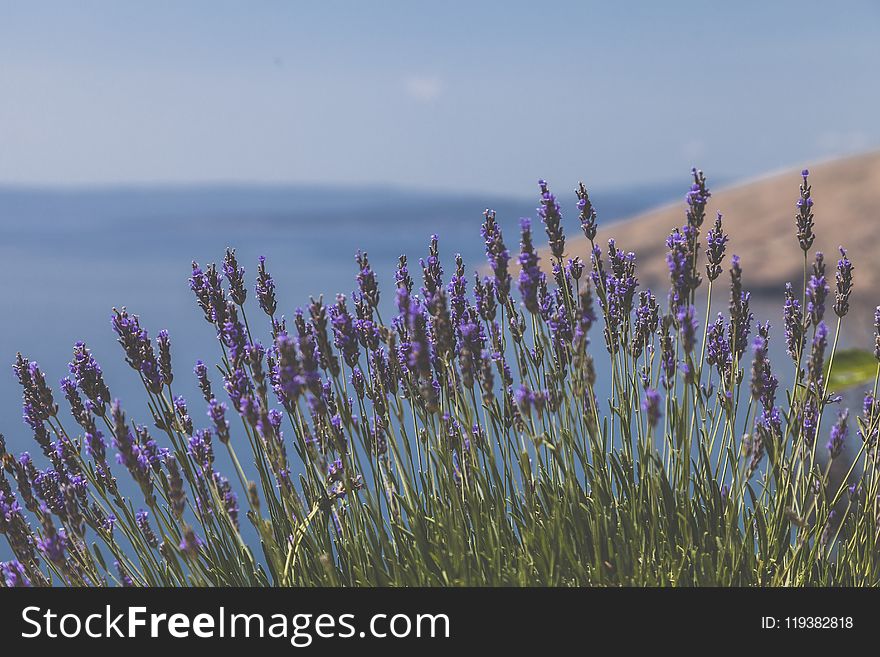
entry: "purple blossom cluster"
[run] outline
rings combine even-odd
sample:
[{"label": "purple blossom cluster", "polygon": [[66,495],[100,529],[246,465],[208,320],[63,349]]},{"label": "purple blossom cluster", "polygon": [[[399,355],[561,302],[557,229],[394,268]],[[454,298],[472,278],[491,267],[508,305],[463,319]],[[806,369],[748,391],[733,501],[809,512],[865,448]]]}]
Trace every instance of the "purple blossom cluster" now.
[{"label": "purple blossom cluster", "polygon": [[[23,415],[48,465],[38,467],[28,453],[12,457],[0,436],[0,531],[11,545],[15,560],[0,563],[0,579],[6,587],[44,584],[50,571],[70,584],[113,580],[124,586],[148,582],[157,572],[192,575],[192,581],[212,581],[218,552],[246,560],[240,525],[247,517],[258,534],[273,569],[292,555],[291,537],[321,555],[309,568],[346,554],[346,541],[375,499],[380,512],[370,522],[402,519],[401,500],[433,477],[449,473],[450,489],[468,499],[470,477],[513,447],[525,463],[535,455],[541,473],[567,467],[564,440],[577,440],[583,465],[596,463],[586,456],[618,429],[626,439],[647,433],[682,448],[690,402],[694,422],[716,421],[746,457],[729,479],[711,477],[726,507],[741,502],[745,485],[768,462],[814,447],[829,396],[827,377],[829,332],[824,317],[829,290],[823,253],[816,253],[804,290],[786,285],[783,312],[785,346],[798,371],[788,413],[777,405],[779,381],[770,364],[770,324],[755,324],[740,258],[731,254],[728,311],[702,327],[697,318],[703,253],[710,292],[722,273],[729,242],[720,212],[699,243],[711,196],[704,173],[695,169],[686,200],[686,222],[666,239],[670,287],[666,309],[650,289],[640,289],[635,255],[608,239],[606,251],[596,245],[597,212],[583,183],[575,190],[581,228],[589,243],[590,259],[567,253],[560,202],[542,179],[537,214],[546,231],[551,256],[544,271],[529,218],[520,219],[520,248],[514,271],[495,211],[485,211],[481,228],[488,268],[470,277],[460,254],[445,282],[438,236],[432,235],[417,286],[405,255],[396,262],[393,320],[383,324],[379,278],[365,251],[356,253],[355,291],[325,306],[322,296],[286,315],[279,309],[274,282],[261,256],[251,299],[268,318],[265,343],[256,340],[258,325],[248,322],[245,270],[229,248],[220,266],[193,264],[189,287],[218,340],[221,357],[216,370],[199,360],[192,371],[205,405],[201,412],[176,392],[170,334],[162,329],[152,341],[138,316],[115,308],[110,322],[127,361],[147,391],[149,422],[139,425],[111,395],[100,366],[85,344],[77,341],[61,389],[78,431],[70,434],[41,367],[19,354],[12,368],[22,388]],[[589,332],[600,318],[613,374],[608,415],[599,400]],[[854,266],[841,247],[836,276],[835,314],[842,319],[850,310]],[[798,240],[806,255],[814,240],[811,190],[804,170],[797,216]],[[859,437],[876,452],[880,406],[869,392],[859,423]],[[831,428],[827,449],[831,460],[841,459],[849,435],[845,410]],[[90,557],[85,538],[101,537],[112,549],[113,573]],[[739,433],[739,388],[751,357],[747,420]],[[144,508],[123,497],[115,480],[120,473],[139,485]],[[125,540],[144,558],[139,569],[116,544]],[[875,316],[875,354],[880,362],[880,306]],[[516,477],[497,469],[492,475],[509,487]],[[654,443],[644,442],[641,458],[653,458]],[[242,467],[238,450],[249,450],[252,462]],[[115,467],[108,460],[108,443],[116,452]],[[388,486],[376,496],[371,487]],[[516,276],[519,300],[511,288]]]}]

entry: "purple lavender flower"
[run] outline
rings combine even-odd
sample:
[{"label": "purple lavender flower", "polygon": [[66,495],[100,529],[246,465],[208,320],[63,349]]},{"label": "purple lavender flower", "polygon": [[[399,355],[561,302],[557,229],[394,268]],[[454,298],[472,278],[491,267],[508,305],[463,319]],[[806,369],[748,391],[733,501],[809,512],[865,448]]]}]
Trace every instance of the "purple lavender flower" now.
[{"label": "purple lavender flower", "polygon": [[837,524],[837,515],[836,511],[832,509],[829,513],[827,521],[820,536],[819,541],[820,545],[824,548],[828,546],[834,536],[834,532]]},{"label": "purple lavender flower", "polygon": [[245,355],[248,341],[247,336],[246,329],[239,319],[237,309],[234,304],[228,303],[225,315],[225,319],[222,323],[218,325],[218,338],[228,351],[229,359],[233,367],[238,367]]},{"label": "purple lavender flower", "polygon": [[475,307],[479,315],[484,321],[489,322],[494,321],[497,312],[495,284],[493,279],[486,277],[481,281],[478,274],[475,274],[474,293],[475,303]]},{"label": "purple lavender flower", "polygon": [[465,275],[465,268],[461,254],[456,254],[455,260],[456,264],[456,270],[447,286],[448,295],[451,311],[451,318],[453,324],[457,323],[465,308],[467,291],[467,285]]},{"label": "purple lavender flower", "polygon": [[[447,362],[452,356],[455,348],[453,320],[450,316],[445,291],[439,290],[432,298],[428,308],[430,317],[430,334],[435,359],[441,359]],[[441,368],[441,362],[437,361],[436,366]]]},{"label": "purple lavender flower", "polygon": [[827,446],[831,460],[838,458],[844,449],[848,435],[848,410],[845,410],[839,414],[837,422],[831,427],[830,439]]},{"label": "purple lavender flower", "polygon": [[539,180],[538,183],[541,194],[540,205],[537,210],[538,214],[545,226],[552,255],[561,263],[564,256],[565,246],[565,238],[561,223],[562,217],[559,205],[555,197],[550,191],[545,180]]},{"label": "purple lavender flower", "polygon": [[100,430],[99,431],[96,427],[93,432],[87,432],[85,435],[85,441],[87,453],[95,459],[99,463],[106,461],[106,443]]},{"label": "purple lavender flower", "polygon": [[802,173],[803,181],[800,187],[800,197],[796,204],[798,209],[796,217],[797,236],[801,249],[806,253],[811,247],[815,238],[813,231],[813,213],[812,211],[813,201],[811,197],[811,187],[808,182],[809,171],[805,168]]},{"label": "purple lavender flower", "polygon": [[535,315],[541,311],[538,295],[539,287],[545,277],[538,264],[539,260],[532,241],[531,222],[529,218],[522,218],[520,222],[521,226],[521,247],[519,262],[521,268],[518,282],[520,292],[527,310]]},{"label": "purple lavender flower", "polygon": [[520,412],[525,416],[530,416],[534,398],[534,394],[530,391],[528,387],[522,384],[515,390],[515,396],[516,404]]},{"label": "purple lavender flower", "polygon": [[395,283],[397,288],[405,288],[408,293],[411,293],[413,288],[413,281],[408,269],[406,255],[400,255],[398,261],[395,273]]},{"label": "purple lavender flower", "polygon": [[573,339],[579,351],[585,352],[589,341],[588,334],[593,324],[596,320],[596,316],[594,308],[591,288],[588,281],[579,294],[578,305],[575,316],[575,322],[573,334]]},{"label": "purple lavender flower", "polygon": [[201,546],[202,542],[195,534],[194,530],[189,525],[185,525],[183,533],[183,537],[178,547],[184,555],[190,558],[196,557]]},{"label": "purple lavender flower", "polygon": [[429,255],[427,259],[420,259],[420,264],[423,271],[423,283],[422,292],[426,305],[430,305],[432,299],[437,292],[442,289],[442,278],[443,270],[440,262],[438,241],[439,241],[438,235],[432,235],[429,247]]},{"label": "purple lavender flower", "polygon": [[350,379],[351,385],[359,399],[363,401],[365,394],[366,382],[363,374],[358,365],[355,365],[352,369],[352,373]]},{"label": "purple lavender flower", "polygon": [[181,427],[186,435],[192,435],[194,429],[192,420],[188,412],[185,398],[181,396],[176,396],[173,401],[173,405]]},{"label": "purple lavender flower", "polygon": [[795,298],[791,283],[786,283],[785,292],[784,315],[785,336],[786,340],[787,352],[794,362],[798,362],[801,356],[803,350],[805,338],[803,322],[803,316],[800,301]]},{"label": "purple lavender flower", "polygon": [[682,340],[682,347],[686,353],[692,352],[696,342],[696,337],[698,326],[695,309],[693,305],[689,305],[679,309],[676,316],[676,322],[678,326]]},{"label": "purple lavender flower", "polygon": [[822,252],[816,252],[811,276],[808,282],[806,291],[807,301],[807,312],[813,325],[816,326],[824,319],[825,303],[829,290],[826,280],[825,273],[826,269]]},{"label": "purple lavender flower", "polygon": [[129,588],[134,586],[134,583],[128,571],[124,565],[118,561],[114,561],[114,566],[117,571],[119,583],[123,588]]},{"label": "purple lavender flower", "polygon": [[117,517],[113,514],[109,514],[104,517],[101,523],[101,526],[106,532],[112,536],[114,533],[116,525],[118,521]]},{"label": "purple lavender flower", "polygon": [[149,523],[149,515],[147,511],[143,509],[139,509],[135,516],[136,524],[143,538],[148,545],[153,548],[157,548],[159,544],[158,540]]},{"label": "purple lavender flower", "polygon": [[259,260],[257,280],[255,284],[255,291],[260,307],[269,317],[273,317],[277,308],[275,293],[275,286],[273,278],[268,273],[265,265],[266,257],[260,255]]},{"label": "purple lavender flower", "polygon": [[811,351],[807,366],[808,380],[818,394],[823,389],[824,371],[824,358],[827,345],[828,330],[825,322],[820,322],[816,328],[812,344]]},{"label": "purple lavender flower", "polygon": [[194,368],[194,373],[197,379],[199,387],[206,402],[209,402],[214,396],[212,390],[211,384],[208,378],[208,374],[207,367],[203,361],[198,360]]},{"label": "purple lavender flower", "polygon": [[647,413],[648,422],[651,427],[656,427],[662,414],[661,409],[662,398],[659,392],[655,389],[651,388],[647,388],[645,392],[645,397],[641,406],[643,410]]},{"label": "purple lavender flower", "polygon": [[874,354],[876,360],[880,361],[880,306],[877,306],[875,310],[874,319],[875,343]]},{"label": "purple lavender flower", "polygon": [[801,434],[806,444],[810,445],[814,444],[816,437],[816,432],[818,427],[819,411],[815,397],[811,395],[805,400],[800,414]]},{"label": "purple lavender flower", "polygon": [[688,206],[687,215],[688,224],[699,230],[704,220],[706,206],[711,195],[706,183],[706,179],[702,171],[692,168],[691,172],[694,182],[686,196],[686,201]]},{"label": "purple lavender flower", "polygon": [[849,299],[852,291],[853,283],[853,266],[850,260],[848,259],[846,250],[841,246],[839,250],[841,257],[838,262],[836,278],[836,285],[837,289],[834,310],[838,317],[844,317],[847,313],[849,309]]},{"label": "purple lavender flower", "polygon": [[627,326],[633,308],[635,292],[638,286],[638,280],[635,276],[635,254],[631,252],[626,253],[617,248],[614,239],[608,241],[609,271],[605,279],[605,286],[607,310],[606,314],[607,326],[609,332],[616,342],[618,338],[618,332]]},{"label": "purple lavender flower", "polygon": [[340,371],[338,360],[333,353],[329,338],[327,312],[323,302],[323,296],[318,299],[310,298],[310,304],[309,309],[312,332],[316,345],[318,362],[323,370],[328,371],[335,377]]},{"label": "purple lavender flower", "polygon": [[189,439],[188,453],[197,464],[206,472],[210,472],[213,467],[214,456],[212,442],[212,432],[208,429],[198,429]]},{"label": "purple lavender flower", "polygon": [[22,354],[18,352],[13,369],[23,390],[23,403],[26,410],[25,414],[37,422],[42,422],[57,414],[58,408],[54,401],[52,390],[47,384],[44,375],[36,362],[25,359]]},{"label": "purple lavender flower", "polygon": [[667,390],[671,389],[675,384],[676,361],[674,345],[670,331],[674,319],[669,315],[665,315],[661,321],[660,336],[661,358],[661,380],[664,386]]},{"label": "purple lavender flower", "polygon": [[431,378],[431,347],[428,336],[426,315],[416,300],[410,297],[404,288],[398,288],[398,307],[400,312],[398,325],[406,329],[406,338],[399,346],[399,357],[402,365],[421,378],[426,380]]},{"label": "purple lavender flower", "polygon": [[378,308],[380,294],[376,277],[369,263],[367,252],[358,251],[356,255],[356,260],[359,270],[356,280],[361,294],[373,309]]},{"label": "purple lavender flower", "polygon": [[152,394],[159,394],[164,384],[160,372],[159,364],[146,330],[140,327],[138,315],[129,315],[124,306],[121,311],[113,308],[112,326],[118,336],[118,340],[126,355],[126,362],[143,376],[144,383]]},{"label": "purple lavender flower", "polygon": [[46,509],[41,518],[43,526],[43,536],[37,541],[37,546],[47,561],[49,561],[62,568],[64,568],[66,560],[66,553],[68,542],[66,532],[64,528],[57,530],[48,509]]},{"label": "purple lavender flower", "polygon": [[695,261],[695,253],[693,249],[694,240],[692,236],[694,228],[687,224],[683,229],[675,228],[667,239],[666,244],[669,251],[667,255],[667,264],[670,274],[671,286],[669,296],[670,307],[676,309],[689,302],[691,292],[699,286],[699,278],[696,274]]},{"label": "purple lavender flower", "polygon": [[242,413],[242,401],[249,399],[253,396],[253,387],[250,380],[243,370],[239,368],[235,370],[227,377],[223,378],[223,387],[228,395],[233,407],[238,413]]},{"label": "purple lavender flower", "polygon": [[215,472],[213,478],[224,509],[235,527],[239,529],[239,507],[238,498],[227,479],[219,474]]},{"label": "purple lavender flower", "polygon": [[168,331],[163,329],[157,335],[157,342],[159,350],[159,374],[164,384],[170,386],[173,380],[170,345],[170,340]]},{"label": "purple lavender flower", "polygon": [[752,322],[755,316],[749,311],[750,293],[744,291],[742,287],[742,270],[740,266],[740,258],[734,254],[731,259],[731,297],[729,306],[730,316],[730,327],[729,332],[732,346],[731,350],[737,360],[741,360],[747,346]]},{"label": "purple lavender flower", "polygon": [[184,489],[184,485],[179,466],[175,457],[170,455],[165,460],[167,472],[168,494],[169,504],[172,512],[178,519],[182,517],[186,504],[186,497]]},{"label": "purple lavender flower", "polygon": [[649,289],[641,292],[639,296],[640,302],[636,311],[631,350],[633,357],[638,358],[646,347],[651,343],[659,323],[659,308],[655,297]]},{"label": "purple lavender flower", "polygon": [[510,255],[504,243],[500,227],[496,222],[496,212],[487,209],[484,213],[485,220],[481,228],[481,233],[485,243],[485,251],[494,276],[495,289],[498,296],[499,303],[504,305],[509,295],[511,286],[511,277],[508,270]]},{"label": "purple lavender flower", "polygon": [[32,585],[24,567],[19,561],[13,560],[6,562],[0,562],[0,577],[7,588],[16,588],[29,587]]},{"label": "purple lavender flower", "polygon": [[769,341],[766,335],[766,329],[762,335],[757,336],[754,341],[754,354],[752,364],[751,392],[754,399],[760,403],[765,410],[770,410],[774,406],[778,380],[772,373],[768,352]]},{"label": "purple lavender flower", "polygon": [[354,327],[354,321],[347,308],[345,296],[340,294],[337,298],[336,304],[329,307],[329,313],[334,339],[334,345],[342,355],[347,365],[351,368],[357,364],[360,353],[357,334]]},{"label": "purple lavender flower", "polygon": [[584,270],[584,264],[580,257],[576,257],[568,259],[565,269],[566,275],[576,282],[580,280]]},{"label": "purple lavender flower", "polygon": [[110,393],[104,381],[101,368],[85,344],[80,341],[75,344],[73,359],[69,364],[69,370],[77,386],[94,405],[93,410],[98,416],[103,416],[105,409],[111,398]]},{"label": "purple lavender flower", "polygon": [[227,408],[225,404],[213,398],[209,401],[207,415],[212,421],[216,433],[221,443],[227,444],[230,438],[229,431],[229,423],[225,416]]},{"label": "purple lavender flower", "polygon": [[119,401],[115,400],[111,407],[114,429],[114,438],[113,443],[118,452],[117,461],[129,471],[135,481],[140,485],[145,496],[149,497],[152,493],[151,465],[148,454],[144,453],[143,449],[137,442],[134,435],[128,426]]},{"label": "purple lavender flower", "polygon": [[706,251],[707,263],[706,267],[707,275],[710,281],[714,281],[721,273],[722,269],[721,265],[725,252],[727,242],[729,238],[722,230],[722,214],[718,211],[714,227],[707,232],[706,239]]},{"label": "purple lavender flower", "polygon": [[579,218],[584,234],[591,243],[594,241],[597,231],[597,225],[596,221],[597,215],[586,188],[582,182],[579,182],[576,192],[578,199],[577,205],[579,212]]},{"label": "purple lavender flower", "polygon": [[223,273],[226,278],[230,288],[230,297],[235,304],[241,306],[245,303],[247,292],[244,280],[245,271],[243,267],[239,267],[235,254],[235,250],[227,247],[223,265]]}]

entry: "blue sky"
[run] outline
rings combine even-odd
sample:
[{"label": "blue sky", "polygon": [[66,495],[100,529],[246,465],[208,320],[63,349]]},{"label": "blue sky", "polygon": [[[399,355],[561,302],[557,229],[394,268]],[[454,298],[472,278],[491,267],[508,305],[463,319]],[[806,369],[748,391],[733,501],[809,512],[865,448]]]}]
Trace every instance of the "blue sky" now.
[{"label": "blue sky", "polygon": [[603,187],[680,179],[694,163],[716,177],[742,177],[835,155],[880,147],[880,3],[875,2],[800,2],[170,2],[0,2],[0,184],[61,184],[235,182],[317,182],[369,184],[531,195],[538,176],[568,188],[578,179]]}]

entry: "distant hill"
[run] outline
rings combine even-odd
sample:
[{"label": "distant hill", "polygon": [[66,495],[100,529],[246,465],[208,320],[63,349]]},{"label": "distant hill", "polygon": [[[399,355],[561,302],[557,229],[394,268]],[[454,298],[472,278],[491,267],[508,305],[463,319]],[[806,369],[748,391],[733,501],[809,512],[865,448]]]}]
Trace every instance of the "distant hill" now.
[{"label": "distant hill", "polygon": [[[809,169],[814,205],[816,239],[813,249],[825,252],[832,291],[839,245],[845,246],[855,266],[855,289],[852,305],[858,321],[869,331],[869,315],[880,302],[880,151],[816,164],[803,163]],[[731,236],[727,253],[741,256],[745,286],[757,296],[781,300],[785,281],[792,281],[799,290],[802,274],[802,254],[795,235],[795,217],[802,167],[779,173],[773,173],[745,183],[712,191],[706,222],[713,222],[716,211],[722,211],[724,228]],[[668,286],[665,239],[673,228],[684,224],[686,205],[682,194],[681,201],[603,226],[601,205],[596,201],[599,220],[597,243],[604,246],[610,237],[616,238],[618,248],[637,253],[637,272],[641,285],[664,291]],[[568,255],[588,256],[588,243],[582,235],[567,240]],[[570,212],[566,217],[567,234],[574,235],[577,230]],[[549,266],[549,253],[545,247],[541,254],[542,264]],[[711,172],[707,172],[711,189]],[[703,234],[709,228],[704,223]]]}]

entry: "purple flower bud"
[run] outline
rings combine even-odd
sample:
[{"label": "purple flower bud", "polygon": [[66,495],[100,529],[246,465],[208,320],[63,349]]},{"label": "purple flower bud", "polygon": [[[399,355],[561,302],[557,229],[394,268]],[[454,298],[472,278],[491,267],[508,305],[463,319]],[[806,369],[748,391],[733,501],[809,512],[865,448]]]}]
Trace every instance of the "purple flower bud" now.
[{"label": "purple flower bud", "polygon": [[539,259],[532,242],[531,225],[530,218],[521,218],[521,247],[519,262],[521,268],[518,281],[519,289],[526,307],[529,312],[536,314],[540,312],[538,293],[539,287],[545,277],[538,265]]},{"label": "purple flower bud", "polygon": [[576,192],[578,199],[577,205],[579,212],[579,218],[584,234],[590,242],[594,241],[597,231],[597,226],[596,221],[597,215],[586,188],[582,182],[579,182]]},{"label": "purple flower bud", "polygon": [[722,214],[718,211],[715,224],[713,228],[709,230],[706,236],[707,243],[706,248],[707,263],[706,267],[707,275],[710,281],[717,279],[722,270],[721,263],[723,259],[728,238],[724,233],[722,229]]},{"label": "purple flower bud", "polygon": [[77,386],[94,405],[94,410],[99,416],[103,416],[105,407],[109,403],[111,398],[110,393],[104,381],[101,368],[83,341],[75,343],[73,360],[69,365],[69,370]]},{"label": "purple flower bud", "polygon": [[341,354],[349,367],[353,367],[357,364],[360,352],[358,338],[354,325],[354,321],[347,308],[345,296],[338,294],[336,303],[328,309],[334,337],[334,344]]},{"label": "purple flower bud", "polygon": [[844,317],[847,313],[849,309],[849,299],[852,291],[853,283],[853,265],[847,256],[847,252],[843,247],[839,247],[841,258],[839,259],[836,278],[836,285],[837,289],[834,310],[838,317]]},{"label": "purple flower bud", "polygon": [[164,384],[170,386],[173,380],[170,345],[170,340],[168,331],[163,329],[157,335],[157,342],[159,350],[159,372]]},{"label": "purple flower bud", "polygon": [[201,546],[202,542],[195,534],[191,526],[185,525],[183,533],[183,537],[178,547],[184,555],[190,558],[196,557]]},{"label": "purple flower bud", "polygon": [[687,220],[688,224],[698,230],[704,222],[706,206],[711,195],[706,183],[706,179],[702,171],[692,168],[691,172],[694,180],[692,187],[686,196],[686,201],[688,205],[687,216]]},{"label": "purple flower bud", "polygon": [[500,227],[496,222],[496,212],[487,209],[484,213],[485,220],[481,228],[481,234],[485,243],[485,252],[494,276],[495,289],[500,304],[505,305],[511,286],[511,277],[508,270],[510,255],[504,243]]},{"label": "purple flower bud", "polygon": [[255,286],[255,291],[260,307],[269,317],[273,317],[277,308],[275,293],[275,286],[273,278],[268,274],[265,264],[266,259],[265,256],[259,256],[258,274]]},{"label": "purple flower bud", "polygon": [[794,362],[798,362],[801,356],[803,350],[805,337],[804,333],[803,316],[800,301],[795,298],[791,283],[787,283],[785,289],[784,317],[785,335],[787,348],[787,352]]},{"label": "purple flower bud", "polygon": [[652,388],[648,388],[645,392],[645,397],[642,403],[642,409],[647,413],[648,422],[651,427],[656,427],[662,414],[660,409],[662,401],[660,393],[656,390]]},{"label": "purple flower bud", "polygon": [[839,414],[837,422],[832,426],[829,440],[827,447],[831,459],[835,459],[840,456],[845,446],[848,433],[848,427],[847,423],[848,417],[848,410],[845,410]]},{"label": "purple flower bud", "polygon": [[802,173],[803,178],[803,182],[800,187],[800,197],[797,203],[798,212],[796,216],[797,237],[802,250],[806,253],[811,247],[815,238],[813,230],[813,214],[812,210],[813,202],[811,196],[811,187],[808,182],[809,171],[805,168]]},{"label": "purple flower bud", "polygon": [[234,303],[239,306],[243,305],[246,299],[247,291],[245,286],[244,277],[245,272],[244,268],[239,267],[235,254],[235,250],[227,248],[223,266],[223,273],[227,280],[230,288],[230,296]]},{"label": "purple flower bud", "polygon": [[27,576],[24,566],[18,561],[0,562],[0,577],[7,588],[21,588],[32,586],[31,581]]},{"label": "purple flower bud", "polygon": [[692,352],[696,342],[696,337],[698,326],[695,309],[693,305],[689,305],[679,309],[676,318],[682,340],[682,347],[686,353]]},{"label": "purple flower bud", "polygon": [[368,256],[366,252],[358,251],[356,257],[356,261],[360,270],[357,275],[357,282],[360,292],[373,309],[378,308],[380,294],[376,277],[368,261]]},{"label": "purple flower bud", "polygon": [[148,390],[154,394],[159,394],[164,384],[160,372],[160,368],[147,332],[140,327],[138,315],[129,315],[124,306],[121,311],[113,308],[112,326],[118,337],[118,342],[122,346],[126,356],[126,362],[134,369],[140,373]]},{"label": "purple flower bud", "polygon": [[565,246],[565,238],[561,223],[562,218],[559,205],[554,195],[550,192],[546,181],[540,179],[539,188],[541,193],[540,202],[537,212],[545,226],[552,255],[560,262],[564,256]]}]

